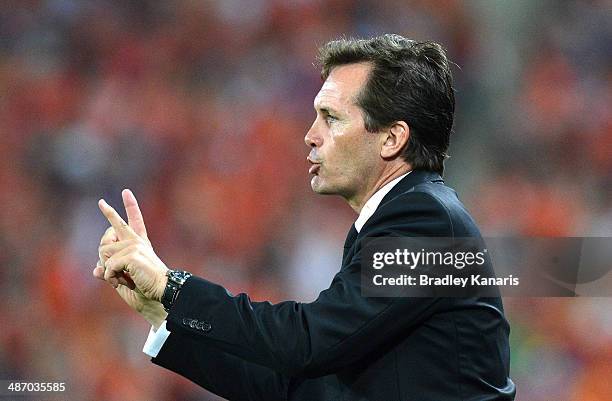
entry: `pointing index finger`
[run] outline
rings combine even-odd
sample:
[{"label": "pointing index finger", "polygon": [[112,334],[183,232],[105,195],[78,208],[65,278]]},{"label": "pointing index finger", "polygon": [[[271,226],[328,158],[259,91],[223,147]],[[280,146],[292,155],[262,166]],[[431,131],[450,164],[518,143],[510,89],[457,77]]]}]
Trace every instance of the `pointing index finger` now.
[{"label": "pointing index finger", "polygon": [[115,210],[103,199],[99,199],[98,205],[101,211],[113,227],[119,239],[122,240],[130,238],[137,236],[134,232]]}]

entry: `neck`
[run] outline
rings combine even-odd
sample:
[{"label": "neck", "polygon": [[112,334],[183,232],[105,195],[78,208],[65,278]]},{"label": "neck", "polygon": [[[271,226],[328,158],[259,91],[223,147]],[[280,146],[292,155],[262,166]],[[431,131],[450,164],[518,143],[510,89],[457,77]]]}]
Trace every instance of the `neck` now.
[{"label": "neck", "polygon": [[383,170],[382,174],[374,182],[364,194],[360,196],[356,196],[346,200],[352,208],[358,215],[367,201],[379,190],[384,186],[395,179],[411,171],[411,166],[405,163],[401,163],[387,169]]}]

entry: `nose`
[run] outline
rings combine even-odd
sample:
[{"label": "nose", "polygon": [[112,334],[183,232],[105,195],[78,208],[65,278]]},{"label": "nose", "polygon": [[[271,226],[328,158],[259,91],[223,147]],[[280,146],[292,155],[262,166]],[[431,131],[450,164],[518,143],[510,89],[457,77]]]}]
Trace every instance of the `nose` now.
[{"label": "nose", "polygon": [[322,144],[322,137],[317,132],[315,128],[316,121],[315,121],[306,134],[304,139],[307,146],[312,147],[320,147]]}]

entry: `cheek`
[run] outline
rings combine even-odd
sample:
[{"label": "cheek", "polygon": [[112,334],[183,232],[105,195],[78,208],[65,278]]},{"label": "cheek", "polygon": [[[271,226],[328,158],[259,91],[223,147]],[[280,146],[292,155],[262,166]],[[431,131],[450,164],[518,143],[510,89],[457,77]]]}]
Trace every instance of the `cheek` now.
[{"label": "cheek", "polygon": [[328,172],[341,180],[342,177],[352,178],[362,165],[363,153],[363,144],[358,143],[358,139],[350,136],[338,136],[330,145],[328,156]]},{"label": "cheek", "polygon": [[351,163],[350,151],[350,147],[343,138],[337,138],[329,141],[329,146],[325,155],[326,166],[330,173],[331,172],[338,173],[343,171],[347,167],[347,163]]},{"label": "cheek", "polygon": [[328,139],[330,156],[335,159],[340,160],[348,158],[355,149],[356,141],[358,135],[345,126],[339,126],[334,129],[332,128],[330,137]]}]

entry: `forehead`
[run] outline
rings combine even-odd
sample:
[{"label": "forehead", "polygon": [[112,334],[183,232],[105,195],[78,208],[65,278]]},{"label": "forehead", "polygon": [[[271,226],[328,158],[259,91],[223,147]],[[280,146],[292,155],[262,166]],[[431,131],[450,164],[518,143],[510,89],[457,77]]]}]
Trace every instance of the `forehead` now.
[{"label": "forehead", "polygon": [[314,100],[314,105],[315,109],[326,109],[331,108],[335,109],[354,105],[357,95],[367,80],[371,68],[371,64],[365,63],[356,63],[338,66],[333,68],[321,88]]}]

